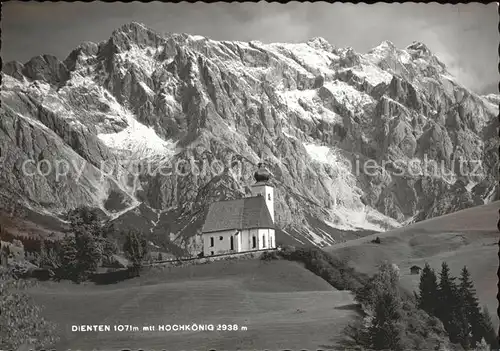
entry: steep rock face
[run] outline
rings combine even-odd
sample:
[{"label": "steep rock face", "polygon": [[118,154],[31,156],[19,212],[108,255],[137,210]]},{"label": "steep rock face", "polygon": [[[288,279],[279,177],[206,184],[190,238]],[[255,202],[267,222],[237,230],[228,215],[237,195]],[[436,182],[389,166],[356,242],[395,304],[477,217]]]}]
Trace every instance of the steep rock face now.
[{"label": "steep rock face", "polygon": [[[498,100],[496,96],[479,97],[456,82],[443,65],[422,43],[414,43],[402,51],[386,41],[365,55],[333,46],[320,37],[299,44],[265,44],[258,42],[218,42],[203,37],[180,34],[161,35],[135,22],[117,29],[105,43],[83,43],[63,61],[46,55],[34,58],[26,64],[8,63],[3,68],[0,132],[4,162],[1,174],[3,196],[18,196],[26,206],[56,214],[82,204],[99,207],[122,225],[137,225],[157,239],[163,237],[189,251],[199,248],[198,233],[208,205],[215,200],[249,195],[257,162],[264,157],[274,176],[277,224],[300,242],[325,245],[357,236],[363,230],[384,230],[407,222],[429,218],[493,200],[497,191],[498,160],[496,139]],[[61,160],[83,166],[80,177],[24,176],[21,167],[25,159],[52,163]]]}]

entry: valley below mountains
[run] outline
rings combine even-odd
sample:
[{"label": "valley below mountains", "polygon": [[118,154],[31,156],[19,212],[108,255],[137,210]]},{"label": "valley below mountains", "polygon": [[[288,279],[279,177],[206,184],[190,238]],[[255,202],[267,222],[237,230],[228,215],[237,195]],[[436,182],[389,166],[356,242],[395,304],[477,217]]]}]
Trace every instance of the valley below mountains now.
[{"label": "valley below mountains", "polygon": [[26,63],[8,62],[2,68],[0,135],[0,216],[3,227],[16,234],[41,236],[56,235],[65,228],[64,213],[80,205],[98,208],[120,228],[136,228],[148,234],[152,243],[186,254],[197,254],[201,249],[200,233],[209,205],[215,201],[249,196],[257,163],[265,159],[275,187],[275,219],[279,229],[277,240],[298,245],[325,246],[495,201],[498,196],[498,95],[480,96],[460,84],[441,61],[422,43],[415,42],[400,50],[387,40],[363,55],[350,48],[339,48],[319,37],[303,43],[275,43],[218,41],[190,34],[159,34],[136,22],[115,30],[106,42],[84,42],[62,60],[48,54],[35,57]]}]

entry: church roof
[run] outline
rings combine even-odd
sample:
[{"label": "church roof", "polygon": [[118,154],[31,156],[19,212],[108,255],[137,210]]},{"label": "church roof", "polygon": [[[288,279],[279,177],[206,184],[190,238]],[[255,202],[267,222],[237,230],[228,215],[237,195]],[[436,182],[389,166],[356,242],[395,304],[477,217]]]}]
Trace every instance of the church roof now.
[{"label": "church roof", "polygon": [[227,230],[237,229],[239,230],[257,228],[266,228],[274,229],[274,224],[263,196],[251,197],[233,200],[216,202],[211,204],[202,231],[204,233]]}]

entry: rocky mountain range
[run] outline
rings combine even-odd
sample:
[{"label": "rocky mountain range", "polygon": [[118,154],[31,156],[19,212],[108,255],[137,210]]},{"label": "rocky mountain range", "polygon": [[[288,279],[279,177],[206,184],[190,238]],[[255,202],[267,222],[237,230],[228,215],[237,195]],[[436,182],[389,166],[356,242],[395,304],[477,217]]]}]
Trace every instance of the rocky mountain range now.
[{"label": "rocky mountain range", "polygon": [[[273,175],[276,197],[276,219],[282,236],[298,243],[323,246],[493,201],[498,197],[498,95],[479,96],[459,83],[440,60],[422,43],[415,42],[401,50],[387,40],[363,55],[350,48],[339,48],[319,37],[303,43],[275,43],[218,41],[190,34],[159,34],[135,22],[116,29],[108,40],[100,43],[84,42],[62,61],[51,55],[36,56],[26,63],[8,62],[2,68],[0,135],[1,150],[0,189],[4,219],[31,235],[56,231],[66,210],[85,205],[99,208],[120,227],[136,227],[150,234],[152,242],[192,252],[199,250],[201,227],[210,202],[249,195],[256,164],[263,158]],[[12,206],[22,209],[12,218]]]}]

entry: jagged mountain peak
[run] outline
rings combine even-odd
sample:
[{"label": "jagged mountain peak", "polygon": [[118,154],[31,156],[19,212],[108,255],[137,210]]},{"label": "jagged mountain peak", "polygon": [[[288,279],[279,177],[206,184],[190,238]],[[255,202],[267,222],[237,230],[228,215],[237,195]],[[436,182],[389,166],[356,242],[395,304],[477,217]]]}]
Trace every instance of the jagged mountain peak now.
[{"label": "jagged mountain peak", "polygon": [[[306,42],[278,43],[219,41],[185,33],[159,34],[138,23],[130,23],[114,31],[109,40],[99,43],[81,43],[63,63],[53,58],[35,59],[31,75],[22,64],[5,65],[3,70],[9,77],[3,81],[0,127],[0,141],[13,140],[4,148],[17,157],[33,159],[65,159],[89,164],[79,184],[68,178],[62,185],[51,179],[39,178],[21,183],[12,177],[20,173],[19,162],[8,163],[0,175],[0,183],[8,184],[35,208],[63,209],[83,204],[100,207],[115,219],[141,211],[137,205],[166,212],[179,208],[203,209],[212,201],[244,192],[252,177],[259,154],[268,156],[276,184],[277,223],[301,240],[327,245],[350,235],[349,230],[381,230],[399,225],[417,213],[422,217],[450,212],[460,207],[487,201],[495,189],[488,177],[467,179],[469,192],[459,183],[461,198],[456,201],[444,196],[453,181],[440,176],[430,179],[411,175],[405,178],[379,173],[373,176],[355,173],[348,165],[356,162],[355,157],[378,160],[409,160],[426,155],[432,159],[445,158],[449,173],[454,153],[461,152],[470,158],[481,157],[494,175],[497,155],[491,151],[496,145],[485,130],[491,130],[496,122],[490,98],[466,100],[461,109],[452,109],[460,99],[454,94],[457,84],[430,59],[415,59],[408,53],[423,50],[420,46],[401,50],[386,40],[368,54],[358,54],[351,48],[334,48],[323,38],[314,38]],[[129,160],[154,161],[156,166],[191,158],[201,162],[232,159],[244,166],[241,175],[226,170],[218,177],[207,174],[172,177],[167,174],[145,175],[132,184],[127,169]],[[197,230],[187,221],[179,228],[168,227],[177,220],[173,212],[162,223],[156,214],[146,229],[165,234],[165,225],[174,237],[192,236]],[[118,163],[121,168],[103,178],[100,162]],[[201,213],[193,210],[190,220]]]},{"label": "jagged mountain peak", "polygon": [[406,49],[409,50],[415,51],[420,53],[421,56],[428,56],[432,55],[432,53],[428,47],[423,43],[418,41],[413,41],[413,43],[412,44],[407,46]]},{"label": "jagged mountain peak", "polygon": [[307,44],[315,49],[324,50],[328,52],[332,52],[334,48],[327,40],[322,37],[314,37],[307,41]]},{"label": "jagged mountain peak", "polygon": [[131,45],[135,45],[141,48],[146,47],[156,47],[165,42],[165,38],[158,33],[142,24],[137,22],[132,22],[123,25],[119,28],[113,31],[109,40],[109,42],[115,45],[118,49],[123,50],[129,49]]},{"label": "jagged mountain peak", "polygon": [[396,47],[394,43],[388,40],[384,40],[376,47],[380,48],[384,48],[395,49]]},{"label": "jagged mountain peak", "polygon": [[123,31],[128,30],[144,30],[151,31],[151,29],[143,24],[143,23],[132,21],[121,26],[120,29],[121,30]]},{"label": "jagged mountain peak", "polygon": [[491,94],[483,95],[482,98],[483,98],[492,103],[492,104],[496,104],[498,107],[500,104],[500,94],[490,93]]},{"label": "jagged mountain peak", "polygon": [[116,29],[112,32],[112,36],[117,34],[120,33],[128,34],[142,32],[150,32],[156,34],[157,34],[154,30],[148,27],[142,23],[136,22],[130,22],[122,25]]}]

